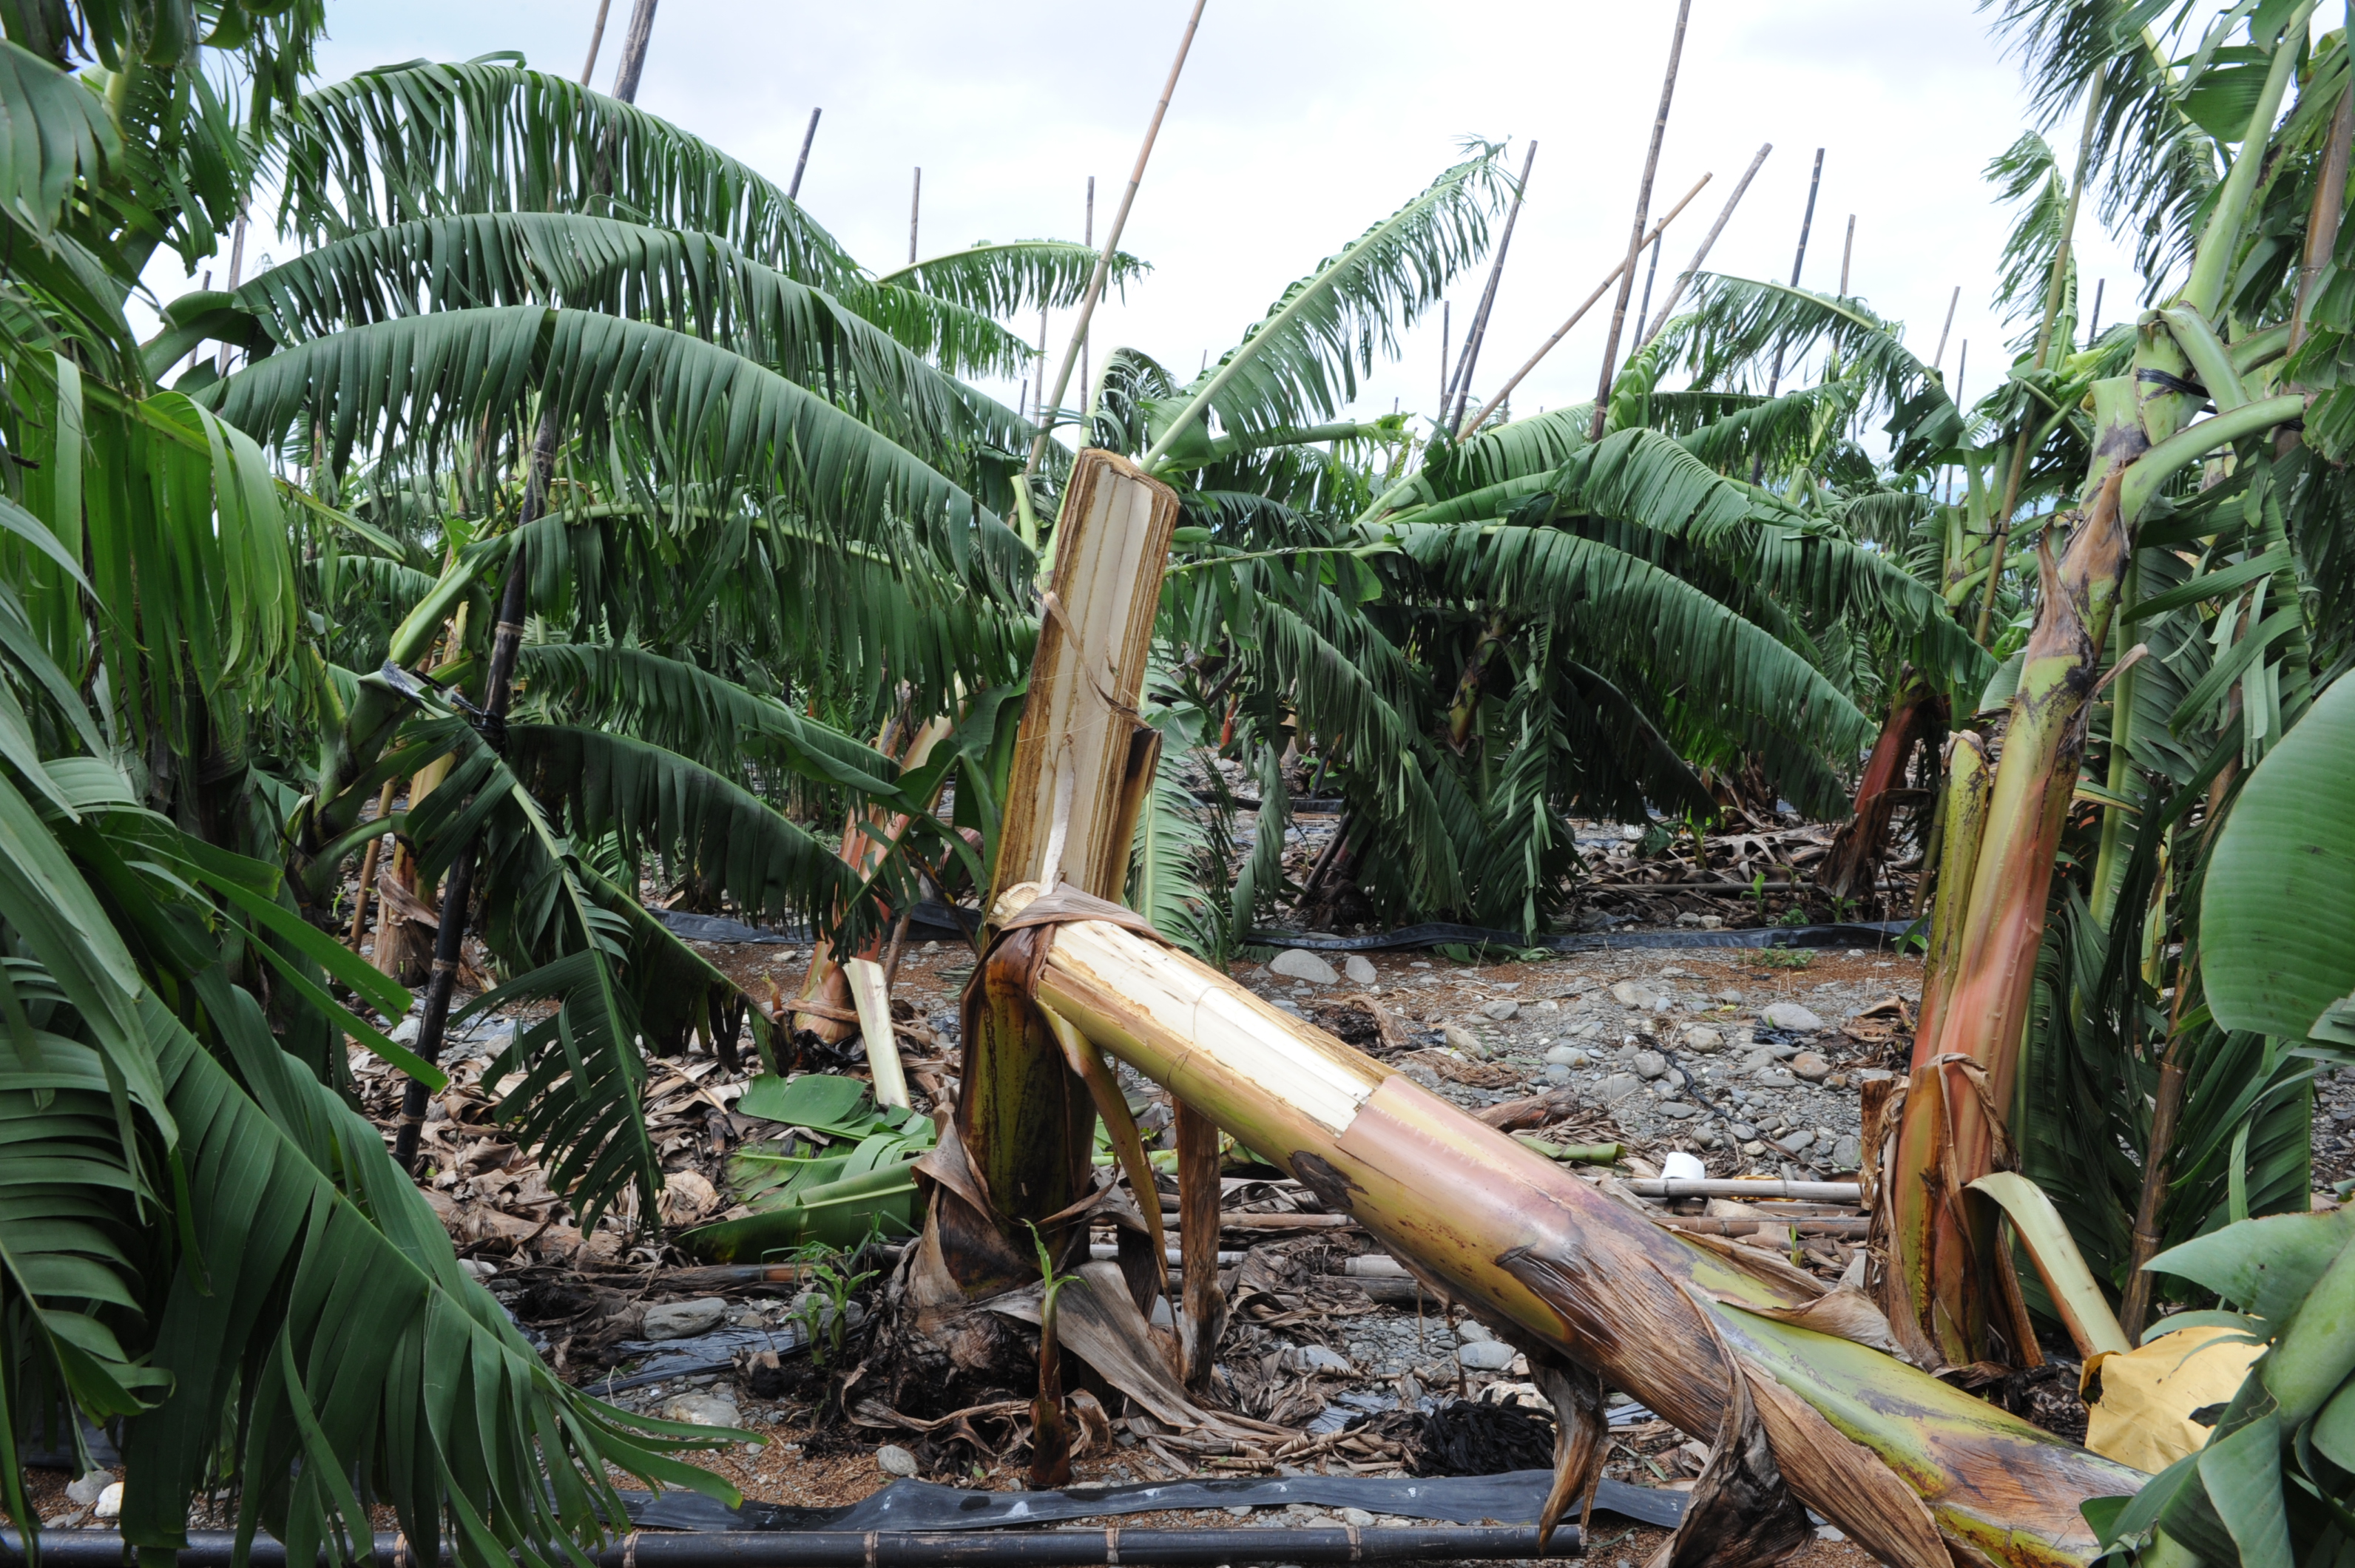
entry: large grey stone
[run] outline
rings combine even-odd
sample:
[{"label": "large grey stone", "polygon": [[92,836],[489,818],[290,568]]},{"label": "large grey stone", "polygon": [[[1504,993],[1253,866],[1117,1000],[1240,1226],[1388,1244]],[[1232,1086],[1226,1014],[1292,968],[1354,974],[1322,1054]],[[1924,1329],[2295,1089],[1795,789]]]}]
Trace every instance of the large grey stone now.
[{"label": "large grey stone", "polygon": [[918,1462],[910,1451],[896,1445],[886,1444],[878,1448],[876,1457],[879,1468],[888,1475],[903,1477],[914,1477],[919,1472]]},{"label": "large grey stone", "polygon": [[1659,1052],[1651,1051],[1639,1051],[1635,1053],[1633,1063],[1634,1070],[1640,1076],[1647,1080],[1660,1078],[1668,1072],[1668,1064],[1665,1057]]},{"label": "large grey stone", "polygon": [[1280,952],[1268,964],[1269,972],[1287,977],[1327,986],[1338,983],[1339,976],[1326,959],[1312,952],[1295,949]]},{"label": "large grey stone", "polygon": [[107,1488],[116,1483],[116,1477],[108,1470],[92,1469],[69,1483],[65,1489],[69,1500],[86,1508],[95,1504]]},{"label": "large grey stone", "polygon": [[1788,1029],[1797,1032],[1815,1032],[1822,1030],[1826,1026],[1824,1020],[1809,1008],[1796,1003],[1778,1002],[1763,1008],[1760,1020],[1769,1027]]},{"label": "large grey stone", "polygon": [[1298,1347],[1296,1360],[1300,1369],[1313,1374],[1335,1374],[1347,1376],[1354,1372],[1355,1369],[1347,1358],[1325,1346],[1312,1343]]},{"label": "large grey stone", "polygon": [[1804,1153],[1816,1144],[1816,1135],[1812,1130],[1801,1129],[1780,1137],[1779,1142],[1789,1151],[1795,1153]]},{"label": "large grey stone", "polygon": [[1617,1072],[1605,1078],[1600,1087],[1601,1097],[1607,1103],[1615,1103],[1639,1092],[1645,1081],[1631,1072]]},{"label": "large grey stone", "polygon": [[1662,1102],[1657,1108],[1658,1114],[1665,1117],[1677,1120],[1689,1119],[1698,1116],[1700,1113],[1699,1108],[1691,1104],[1680,1101]]},{"label": "large grey stone", "polygon": [[1481,1015],[1494,1021],[1503,1022],[1514,1019],[1519,1011],[1519,1002],[1510,998],[1498,998],[1486,1003],[1480,1009]]},{"label": "large grey stone", "polygon": [[1511,1346],[1501,1341],[1491,1339],[1459,1346],[1457,1354],[1460,1363],[1467,1369],[1494,1371],[1503,1371],[1510,1368],[1518,1354]]},{"label": "large grey stone", "polygon": [[1477,1060],[1485,1060],[1489,1053],[1486,1045],[1468,1030],[1459,1025],[1451,1023],[1444,1026],[1442,1032],[1444,1044],[1465,1056]]},{"label": "large grey stone", "polygon": [[643,1337],[648,1342],[684,1339],[707,1332],[721,1325],[730,1304],[717,1296],[681,1302],[657,1304],[645,1308]]},{"label": "large grey stone", "polygon": [[1860,1139],[1855,1134],[1842,1134],[1835,1141],[1829,1161],[1835,1168],[1844,1170],[1857,1169],[1860,1162]]},{"label": "large grey stone", "polygon": [[1792,1072],[1787,1069],[1778,1065],[1762,1069],[1754,1076],[1754,1082],[1762,1087],[1772,1089],[1789,1088],[1794,1086],[1796,1081]]},{"label": "large grey stone", "polygon": [[1650,988],[1632,981],[1621,981],[1611,987],[1609,993],[1613,999],[1624,1007],[1639,1010],[1659,1010],[1667,1006],[1666,999]]},{"label": "large grey stone", "polygon": [[1821,1083],[1832,1071],[1830,1062],[1815,1051],[1801,1051],[1790,1060],[1789,1069],[1796,1077],[1810,1083]]},{"label": "large grey stone", "polygon": [[1586,1053],[1566,1043],[1556,1043],[1544,1053],[1543,1061],[1550,1065],[1575,1066],[1581,1064],[1581,1060]]},{"label": "large grey stone", "polygon": [[681,1393],[666,1401],[657,1413],[664,1419],[705,1426],[735,1427],[741,1424],[738,1405],[727,1399],[702,1393]]},{"label": "large grey stone", "polygon": [[1718,1030],[1706,1025],[1693,1024],[1687,1026],[1681,1032],[1681,1042],[1686,1049],[1699,1052],[1712,1052],[1721,1049],[1724,1043],[1723,1037]]},{"label": "large grey stone", "polygon": [[1469,1344],[1494,1340],[1497,1337],[1483,1325],[1474,1320],[1467,1319],[1456,1327],[1456,1336],[1460,1344]]},{"label": "large grey stone", "polygon": [[1378,983],[1379,974],[1369,959],[1362,955],[1351,953],[1343,961],[1343,971],[1348,980],[1361,986],[1369,986]]},{"label": "large grey stone", "polygon": [[1572,1075],[1572,1070],[1568,1064],[1547,1064],[1543,1071],[1544,1076],[1549,1083],[1559,1085],[1569,1083]]}]

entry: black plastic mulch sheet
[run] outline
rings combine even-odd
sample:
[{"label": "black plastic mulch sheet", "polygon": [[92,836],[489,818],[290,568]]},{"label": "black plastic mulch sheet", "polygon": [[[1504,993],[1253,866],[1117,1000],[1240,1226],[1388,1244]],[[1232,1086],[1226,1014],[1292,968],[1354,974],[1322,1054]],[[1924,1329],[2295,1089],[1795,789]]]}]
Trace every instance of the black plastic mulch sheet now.
[{"label": "black plastic mulch sheet", "polygon": [[[642,1528],[698,1531],[939,1531],[1030,1526],[1135,1513],[1302,1504],[1328,1509],[1353,1507],[1378,1514],[1468,1524],[1492,1520],[1504,1524],[1532,1524],[1551,1484],[1549,1470],[1534,1469],[1485,1477],[1401,1477],[1315,1476],[1179,1481],[1030,1492],[984,1492],[911,1479],[895,1480],[859,1503],[841,1508],[798,1508],[751,1501],[733,1509],[695,1492],[623,1493],[633,1522]],[[1637,1488],[1605,1478],[1599,1486],[1595,1509],[1638,1522],[1672,1529],[1680,1520],[1688,1499],[1682,1491]]]},{"label": "black plastic mulch sheet", "polygon": [[[1529,942],[1514,932],[1445,923],[1424,923],[1392,931],[1349,937],[1257,929],[1249,933],[1252,943],[1324,952],[1352,952],[1430,947],[1447,944],[1522,950],[1533,947],[1557,952],[1584,952],[1642,948],[1821,948],[1891,946],[1916,923],[1878,922],[1762,927],[1715,931],[1688,929],[1550,933]],[[672,933],[688,941],[774,944],[811,941],[806,928],[767,929],[720,917],[658,910],[652,912]],[[911,929],[954,939],[968,933],[979,912],[928,900],[915,907]]]}]

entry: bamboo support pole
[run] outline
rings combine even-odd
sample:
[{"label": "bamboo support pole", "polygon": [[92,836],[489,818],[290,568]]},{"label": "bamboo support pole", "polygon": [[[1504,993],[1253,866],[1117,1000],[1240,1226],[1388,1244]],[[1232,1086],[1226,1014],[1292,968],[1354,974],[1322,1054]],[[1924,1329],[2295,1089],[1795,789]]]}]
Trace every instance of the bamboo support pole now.
[{"label": "bamboo support pole", "polygon": [[1638,345],[1638,352],[1658,336],[1705,262],[1708,256],[1772,149],[1772,143],[1763,144],[1687,265],[1678,275],[1658,314],[1651,318]]},{"label": "bamboo support pole", "polygon": [[1644,246],[1650,202],[1689,24],[1690,0],[1679,0],[1671,46],[1639,188],[1626,254],[1619,276],[1619,286],[1603,357],[1589,438],[1599,442],[1604,432],[1616,358],[1634,283],[1634,273]]},{"label": "bamboo support pole", "polygon": [[[1944,351],[1948,340],[1956,309],[1959,302],[1960,285],[1955,285],[1950,297],[1949,306],[1945,315],[1936,352],[1932,362],[1932,368],[1934,372],[1942,365]],[[1958,388],[1955,398],[1960,399]]]},{"label": "bamboo support pole", "polygon": [[[354,907],[346,944],[356,953],[359,952],[365,933],[368,902],[381,858],[382,840],[371,837],[364,848]],[[389,811],[398,781],[388,779],[379,791],[375,816],[380,821]]]},{"label": "bamboo support pole", "polygon": [[600,0],[592,25],[591,37],[585,62],[580,76],[581,83],[586,87],[591,79],[600,50],[609,14],[611,0]]},{"label": "bamboo support pole", "polygon": [[1061,404],[1082,347],[1086,339],[1093,311],[1102,296],[1111,265],[1199,22],[1207,0],[1196,0],[1160,97],[1151,117],[1129,181],[1109,227],[1105,242],[1098,256],[1073,328],[1071,339],[1056,377],[1050,403],[1035,412],[1038,424],[1024,471],[1024,479],[1036,471],[1053,428],[1051,409]]},{"label": "bamboo support pole", "polygon": [[[1626,270],[1627,261],[1624,259],[1596,284],[1593,292],[1473,417],[1466,429],[1478,430],[1528,375],[1531,373],[1551,350],[1566,336]],[[1657,240],[1712,177],[1706,173],[1651,230],[1650,239]]]},{"label": "bamboo support pole", "polygon": [[[1738,1399],[1754,1406],[1781,1474],[1796,1492],[1883,1562],[1924,1568],[1976,1559],[2032,1568],[2088,1563],[2101,1550],[2078,1509],[2087,1498],[2134,1491],[2145,1477],[2015,1418],[1880,1351],[1774,1316],[1836,1318],[1818,1285],[1747,1246],[1673,1233],[1371,1059],[1277,1009],[1223,975],[1141,934],[1106,923],[1078,921],[1053,927],[1032,987],[1038,1003],[1281,1166],[1335,1210],[1351,1214],[1426,1281],[1538,1353],[1558,1350],[1690,1432],[1714,1433]],[[1001,919],[1038,891],[1011,889]]]},{"label": "bamboo support pole", "polygon": [[814,107],[796,162],[793,177],[787,193],[789,201],[796,202],[823,109]]},{"label": "bamboo support pole", "polygon": [[[1796,251],[1790,286],[1796,290],[1799,285],[1812,228],[1812,219],[1819,192],[1826,149],[1820,146],[1817,151],[1800,232]],[[1783,351],[1779,344],[1774,357],[1767,391],[1769,399],[1777,393],[1783,368]],[[1753,464],[1753,483],[1756,480],[1757,464]]]},{"label": "bamboo support pole", "polygon": [[1455,372],[1454,427],[1459,439],[1464,432],[1462,421],[1476,362],[1496,298],[1502,272],[1526,191],[1537,148],[1535,138],[1530,140],[1526,149],[1524,163],[1479,304],[1465,337],[1462,356]]}]

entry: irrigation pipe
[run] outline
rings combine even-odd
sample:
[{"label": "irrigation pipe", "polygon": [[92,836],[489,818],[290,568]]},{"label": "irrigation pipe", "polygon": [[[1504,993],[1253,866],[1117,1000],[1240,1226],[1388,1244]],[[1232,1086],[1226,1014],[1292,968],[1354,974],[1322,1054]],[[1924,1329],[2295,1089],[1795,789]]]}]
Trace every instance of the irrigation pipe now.
[{"label": "irrigation pipe", "polygon": [[[1340,1564],[1368,1563],[1526,1560],[1577,1557],[1583,1550],[1578,1528],[1564,1523],[1542,1551],[1534,1526],[1446,1526],[1174,1530],[1100,1528],[1003,1531],[815,1531],[634,1532],[585,1558],[599,1568],[954,1568],[965,1564],[1007,1564],[1011,1568],[1091,1568],[1101,1563],[1139,1568],[1209,1568],[1231,1563]],[[42,1562],[68,1568],[121,1568],[133,1552],[116,1531],[47,1531],[38,1537]],[[226,1531],[192,1531],[174,1555],[177,1568],[231,1568],[237,1536]],[[418,1561],[403,1535],[379,1531],[373,1540],[374,1561],[414,1567]],[[283,1543],[258,1534],[245,1561],[254,1568],[289,1568]],[[21,1561],[25,1544],[20,1531],[0,1530],[0,1561]],[[453,1545],[445,1538],[440,1563],[455,1563]]]}]

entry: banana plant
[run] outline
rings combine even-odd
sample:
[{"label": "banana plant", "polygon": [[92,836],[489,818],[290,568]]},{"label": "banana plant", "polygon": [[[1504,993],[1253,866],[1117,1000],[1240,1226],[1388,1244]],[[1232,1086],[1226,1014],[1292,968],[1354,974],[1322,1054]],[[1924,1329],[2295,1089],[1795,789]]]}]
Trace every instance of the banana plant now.
[{"label": "banana plant", "polygon": [[[473,1563],[562,1562],[626,1521],[613,1474],[733,1496],[717,1477],[669,1456],[712,1436],[624,1414],[560,1384],[457,1259],[433,1214],[351,1104],[346,1038],[431,1083],[442,1074],[390,1040],[379,1021],[407,1009],[406,992],[303,918],[281,836],[300,795],[264,766],[273,747],[334,714],[342,691],[318,663],[298,552],[382,536],[282,481],[260,444],[182,395],[153,387],[121,309],[143,261],[166,240],[192,261],[208,252],[255,134],[293,93],[321,25],[316,5],[208,5],[201,42],[193,8],[92,3],[12,9],[0,51],[0,106],[20,139],[0,226],[0,431],[12,454],[0,511],[0,1505],[36,1553],[40,1522],[26,1486],[27,1435],[91,1467],[83,1424],[104,1423],[124,1456],[123,1535],[144,1553],[185,1546],[191,1503],[226,1493],[243,1542],[263,1529],[301,1556],[351,1561],[374,1533],[366,1497],[390,1507],[411,1541]],[[240,129],[217,83],[242,76],[254,116]],[[78,48],[99,60],[82,79],[67,73]]]},{"label": "banana plant", "polygon": [[[2304,393],[2274,389],[2293,324],[2265,318],[2283,274],[2251,234],[2262,209],[2260,183],[2288,88],[2305,58],[2308,5],[2296,5],[2250,16],[2250,48],[2264,69],[2232,166],[2210,202],[2186,282],[2137,324],[2129,374],[2096,379],[2090,388],[2090,453],[2065,552],[2039,542],[2036,617],[2024,647],[1976,852],[1968,868],[1948,862],[1938,919],[1951,936],[1951,958],[1928,985],[1888,1184],[1893,1221],[1886,1302],[1945,1361],[1986,1360],[1998,1345],[2019,1346],[2030,1326],[1999,1315],[1994,1217],[1961,1191],[1972,1179],[2012,1161],[2013,1113],[2056,856],[2075,794],[2113,623],[2130,587],[2129,563],[2187,471],[2221,453],[2249,464],[2255,445],[2306,412]],[[2113,833],[2092,878],[2099,900],[2113,910],[2122,836]],[[2330,101],[2346,90],[2342,48],[2312,74],[2312,91]],[[2285,716],[2293,722],[2307,694],[2301,657],[2282,684]],[[2286,619],[2255,640],[2245,658],[2258,658],[2290,631]],[[2291,136],[2315,117],[2310,104],[2283,132]],[[2113,718],[2114,745],[2130,747],[2123,719]],[[2218,411],[2206,421],[2192,418],[2204,398]],[[2132,716],[2130,688],[2113,712]]]}]

